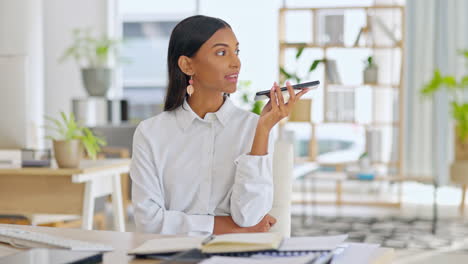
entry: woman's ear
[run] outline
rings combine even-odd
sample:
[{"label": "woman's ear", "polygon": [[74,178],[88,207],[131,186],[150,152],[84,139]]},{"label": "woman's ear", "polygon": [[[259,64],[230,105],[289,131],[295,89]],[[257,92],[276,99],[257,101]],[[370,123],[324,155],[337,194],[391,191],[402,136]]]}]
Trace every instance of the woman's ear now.
[{"label": "woman's ear", "polygon": [[190,58],[186,56],[180,56],[178,60],[178,65],[182,72],[187,75],[191,75],[190,76],[194,74],[194,71],[191,58]]}]

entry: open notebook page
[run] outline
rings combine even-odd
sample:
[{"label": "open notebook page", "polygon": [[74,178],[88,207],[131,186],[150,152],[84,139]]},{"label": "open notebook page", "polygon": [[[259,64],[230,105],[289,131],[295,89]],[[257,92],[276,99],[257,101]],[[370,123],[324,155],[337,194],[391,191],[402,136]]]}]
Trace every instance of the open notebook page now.
[{"label": "open notebook page", "polygon": [[201,244],[205,237],[176,237],[174,238],[161,238],[149,240],[142,245],[128,252],[130,254],[155,254],[162,253],[179,252],[195,248],[200,248]]}]

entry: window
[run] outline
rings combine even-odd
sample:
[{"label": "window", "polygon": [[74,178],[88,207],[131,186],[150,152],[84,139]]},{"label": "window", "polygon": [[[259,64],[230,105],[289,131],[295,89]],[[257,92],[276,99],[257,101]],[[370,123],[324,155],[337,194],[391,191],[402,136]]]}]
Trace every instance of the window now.
[{"label": "window", "polygon": [[129,112],[131,120],[141,120],[152,116],[162,111],[162,106],[166,92],[167,80],[167,67],[166,62],[168,45],[171,31],[180,20],[158,20],[142,16],[137,19],[129,19],[123,22],[123,33],[124,45],[122,53],[124,58],[131,62],[123,65],[123,91],[124,97],[129,99]]}]

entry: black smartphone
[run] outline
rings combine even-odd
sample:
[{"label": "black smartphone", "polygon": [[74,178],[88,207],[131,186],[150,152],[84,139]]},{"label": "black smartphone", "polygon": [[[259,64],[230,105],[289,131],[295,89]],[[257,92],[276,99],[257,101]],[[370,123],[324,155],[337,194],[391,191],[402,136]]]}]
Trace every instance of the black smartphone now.
[{"label": "black smartphone", "polygon": [[[310,88],[312,89],[317,88],[320,83],[321,82],[317,80],[317,81],[308,82],[292,85],[293,89],[298,90],[302,90],[306,88]],[[261,91],[256,93],[255,99],[256,101],[260,100],[269,99],[270,90],[264,90],[266,91]],[[288,95],[287,87],[282,87],[280,88],[283,94],[284,95]]]}]

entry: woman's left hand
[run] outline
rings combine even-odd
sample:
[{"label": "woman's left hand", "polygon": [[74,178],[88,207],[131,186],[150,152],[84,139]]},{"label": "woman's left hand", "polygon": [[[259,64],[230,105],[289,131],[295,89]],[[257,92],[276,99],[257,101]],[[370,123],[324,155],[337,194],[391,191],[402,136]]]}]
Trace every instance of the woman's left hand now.
[{"label": "woman's left hand", "polygon": [[303,95],[307,93],[310,89],[306,88],[299,92],[300,93],[295,94],[294,90],[289,82],[285,82],[290,96],[288,103],[284,103],[284,99],[279,85],[275,82],[270,92],[270,99],[269,101],[262,110],[258,124],[269,130],[281,120],[286,117],[291,113],[293,108],[295,104]]}]

